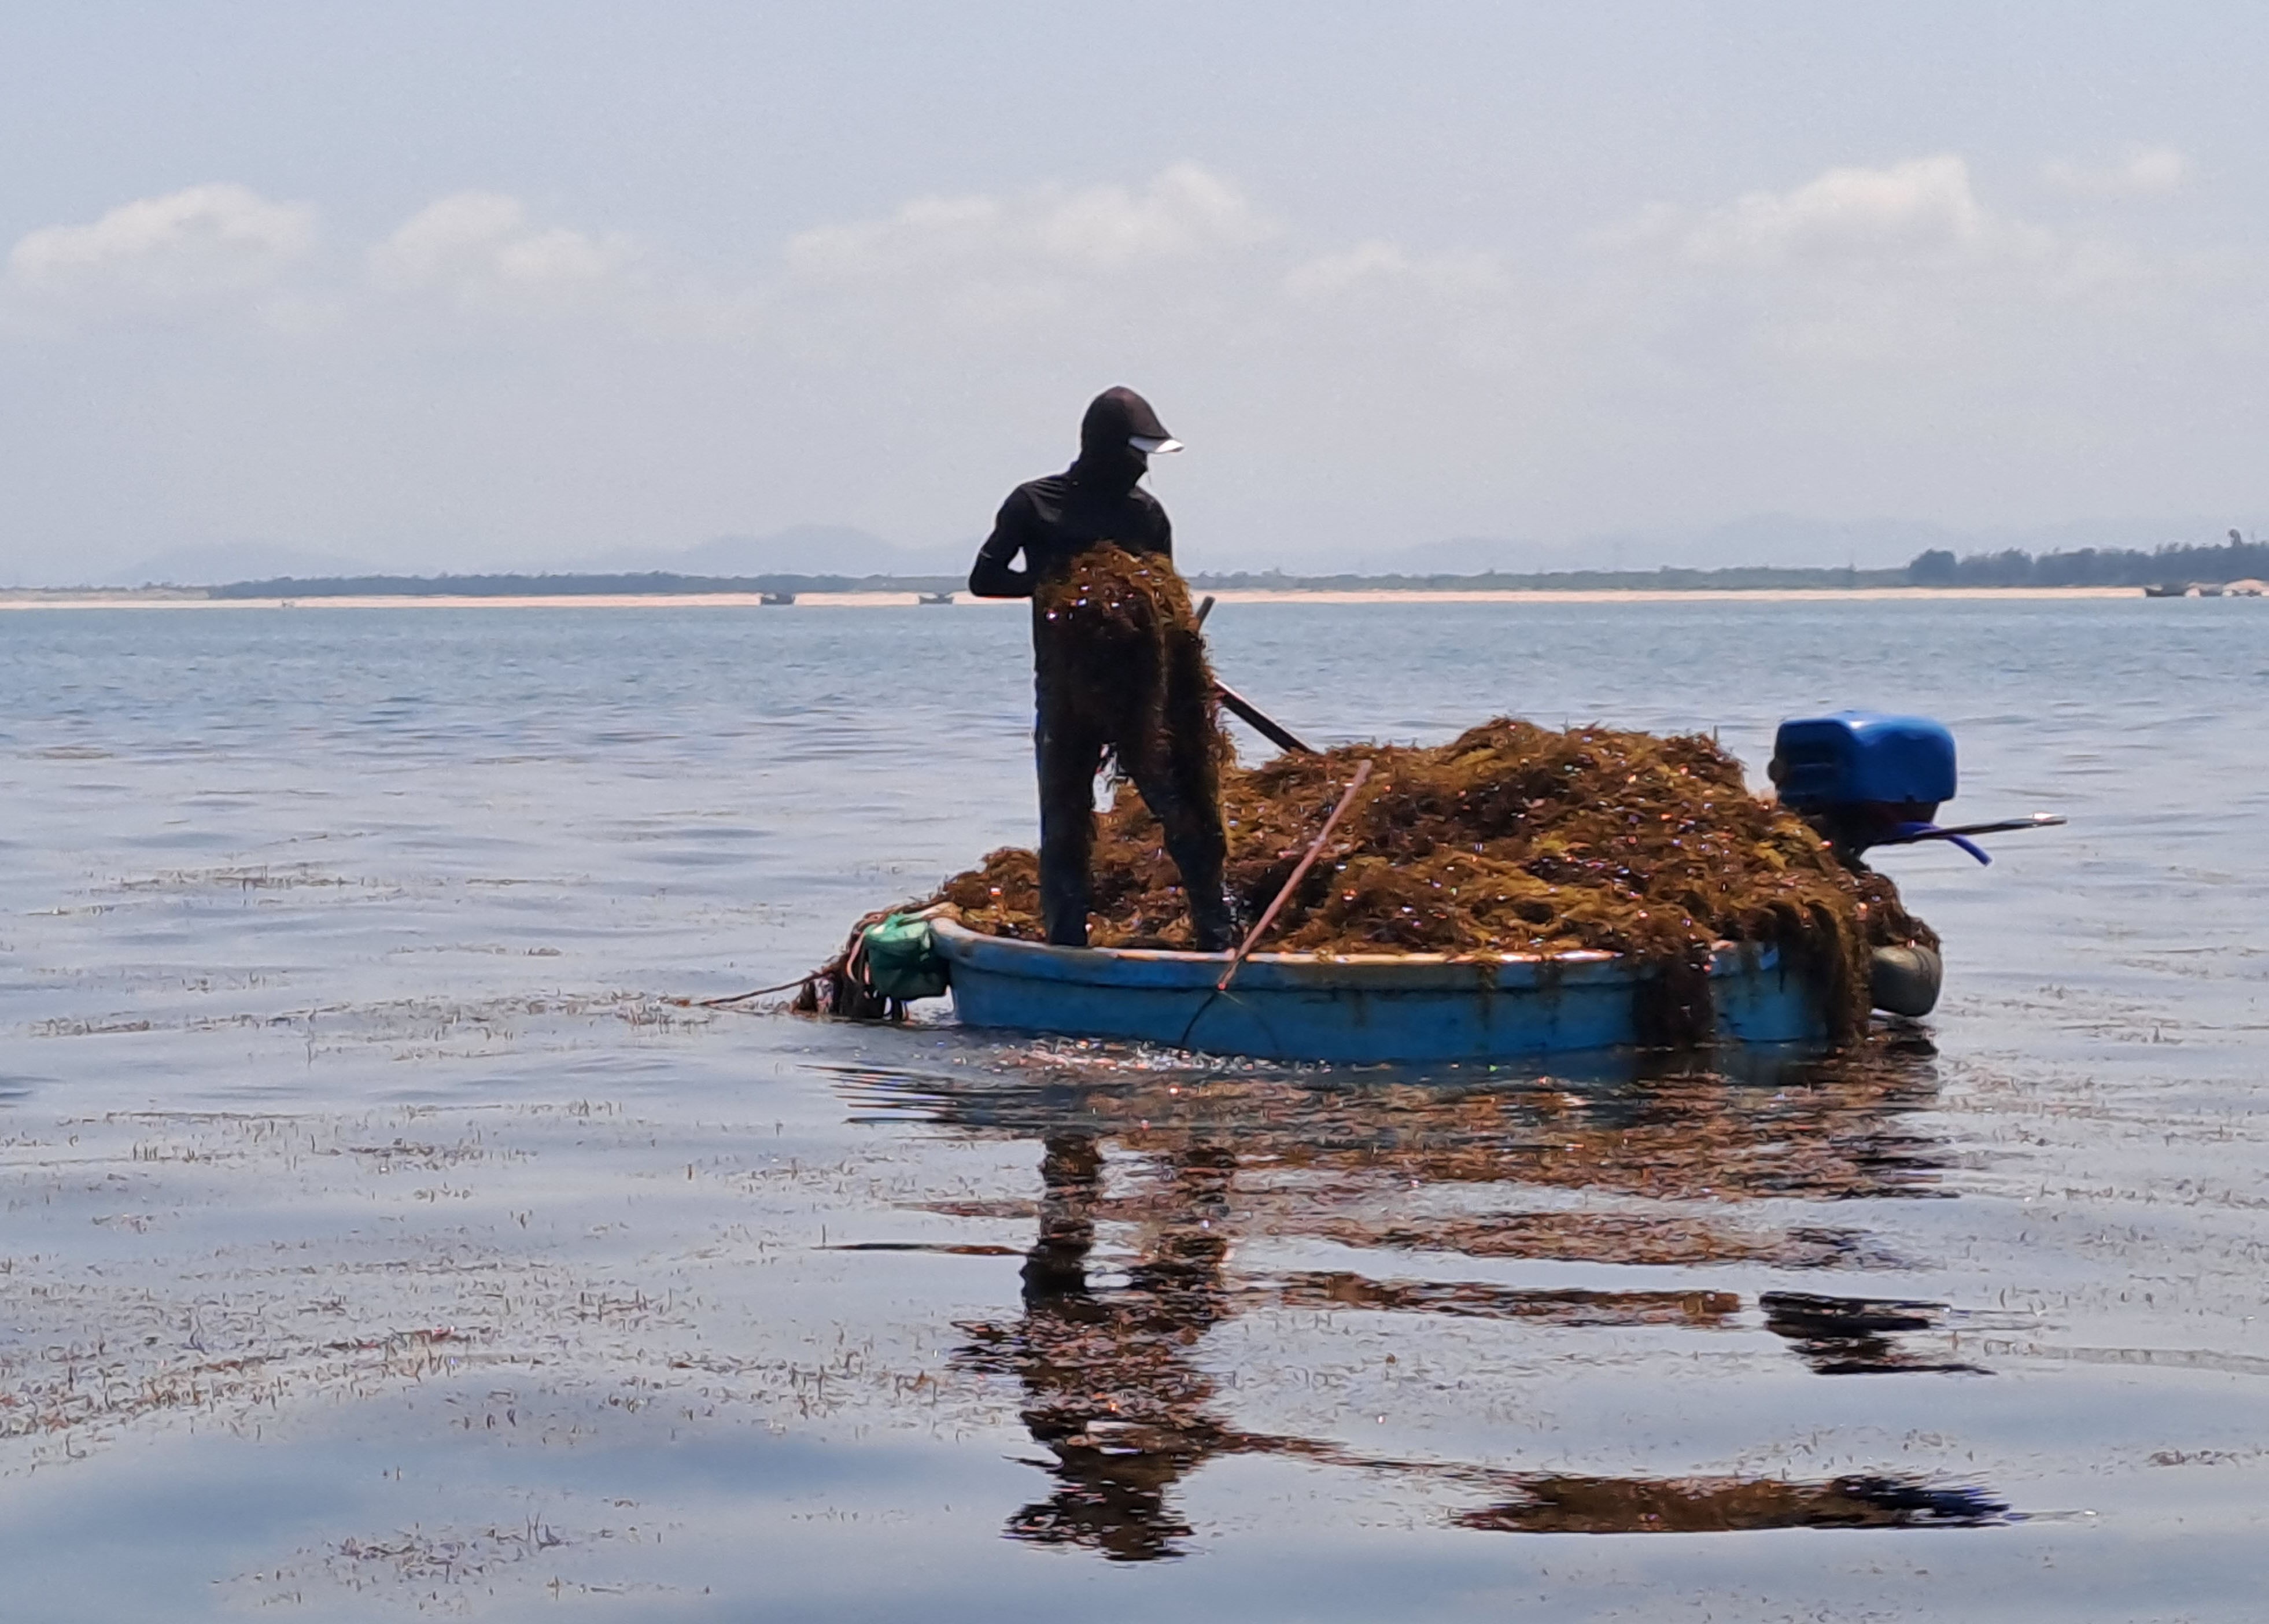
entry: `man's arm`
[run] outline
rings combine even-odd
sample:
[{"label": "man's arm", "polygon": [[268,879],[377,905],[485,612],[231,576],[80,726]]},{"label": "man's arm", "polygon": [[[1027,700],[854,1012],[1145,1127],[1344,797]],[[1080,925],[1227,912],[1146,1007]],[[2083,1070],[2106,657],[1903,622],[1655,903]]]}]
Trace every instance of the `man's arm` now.
[{"label": "man's arm", "polygon": [[981,546],[969,578],[969,590],[973,595],[993,598],[1017,598],[1032,596],[1033,585],[1029,557],[1025,570],[1011,570],[1010,564],[1024,548],[1025,529],[1022,491],[1012,493],[997,514],[993,532]]}]

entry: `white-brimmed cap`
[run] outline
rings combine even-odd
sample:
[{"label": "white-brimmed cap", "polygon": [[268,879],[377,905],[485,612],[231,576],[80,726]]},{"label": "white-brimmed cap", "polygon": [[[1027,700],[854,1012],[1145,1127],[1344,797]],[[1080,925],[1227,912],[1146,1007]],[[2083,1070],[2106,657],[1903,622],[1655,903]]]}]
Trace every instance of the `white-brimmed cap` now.
[{"label": "white-brimmed cap", "polygon": [[1183,443],[1172,439],[1135,435],[1129,438],[1129,444],[1135,448],[1149,454],[1170,454],[1184,449]]}]

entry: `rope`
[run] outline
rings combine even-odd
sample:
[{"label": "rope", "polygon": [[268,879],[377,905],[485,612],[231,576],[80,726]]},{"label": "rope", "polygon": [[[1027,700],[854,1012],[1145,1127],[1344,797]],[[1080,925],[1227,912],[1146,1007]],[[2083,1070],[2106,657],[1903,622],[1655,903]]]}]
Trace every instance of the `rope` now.
[{"label": "rope", "polygon": [[725,997],[696,1000],[698,1008],[721,1008],[758,997],[801,987],[817,977],[823,971],[816,971],[786,982]]}]

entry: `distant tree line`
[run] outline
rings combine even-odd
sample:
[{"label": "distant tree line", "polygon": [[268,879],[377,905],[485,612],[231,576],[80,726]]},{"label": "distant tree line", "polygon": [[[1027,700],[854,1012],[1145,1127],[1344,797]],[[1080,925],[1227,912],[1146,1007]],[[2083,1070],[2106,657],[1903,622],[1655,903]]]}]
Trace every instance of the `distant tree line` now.
[{"label": "distant tree line", "polygon": [[2224,545],[2167,544],[2152,550],[2092,548],[2035,555],[2017,549],[1959,557],[1949,550],[1928,550],[1911,561],[1904,572],[1910,584],[1923,587],[2137,587],[2269,578],[2269,543],[2246,541],[2234,529]]},{"label": "distant tree line", "polygon": [[[2140,587],[2269,577],[2269,543],[2246,542],[2235,530],[2221,546],[2169,544],[2153,550],[2095,548],[2036,554],[2015,549],[1958,557],[1949,550],[1925,550],[1903,568],[1738,566],[1715,569],[1593,570],[1465,574],[1294,574],[1280,571],[1194,573],[1189,581],[1197,590],[1669,590],[1825,589],[1905,587]],[[227,599],[315,598],[338,596],[572,596],[959,590],[966,584],[958,577],[769,574],[722,577],[650,572],[636,573],[494,574],[282,578],[231,583],[209,589],[213,597]]]}]

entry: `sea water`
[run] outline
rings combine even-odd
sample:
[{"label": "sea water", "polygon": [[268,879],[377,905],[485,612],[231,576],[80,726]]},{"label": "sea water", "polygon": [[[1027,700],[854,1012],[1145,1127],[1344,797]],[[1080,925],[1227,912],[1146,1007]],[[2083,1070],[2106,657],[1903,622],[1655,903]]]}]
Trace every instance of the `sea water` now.
[{"label": "sea water", "polygon": [[942,1005],[896,1030],[698,1002],[791,978],[838,947],[850,921],[1032,831],[1028,654],[1015,609],[105,609],[0,616],[0,1614],[45,1620],[216,1617],[720,1619],[2233,1620],[2257,1617],[2269,1558],[2269,1105],[2261,1062],[2269,911],[2259,834],[2269,804],[2269,608],[2251,602],[1852,602],[1223,606],[1209,626],[1222,675],[1311,739],[1438,742],[1487,715],[1714,733],[1761,777],[1778,719],[1854,705],[1936,714],[1961,741],[1961,819],[2061,810],[2069,827],[1999,838],[1992,868],[1935,846],[1880,856],[1947,945],[1940,1012],[1838,1059],[1743,1056],[1424,1072],[1276,1067],[957,1030]]}]

